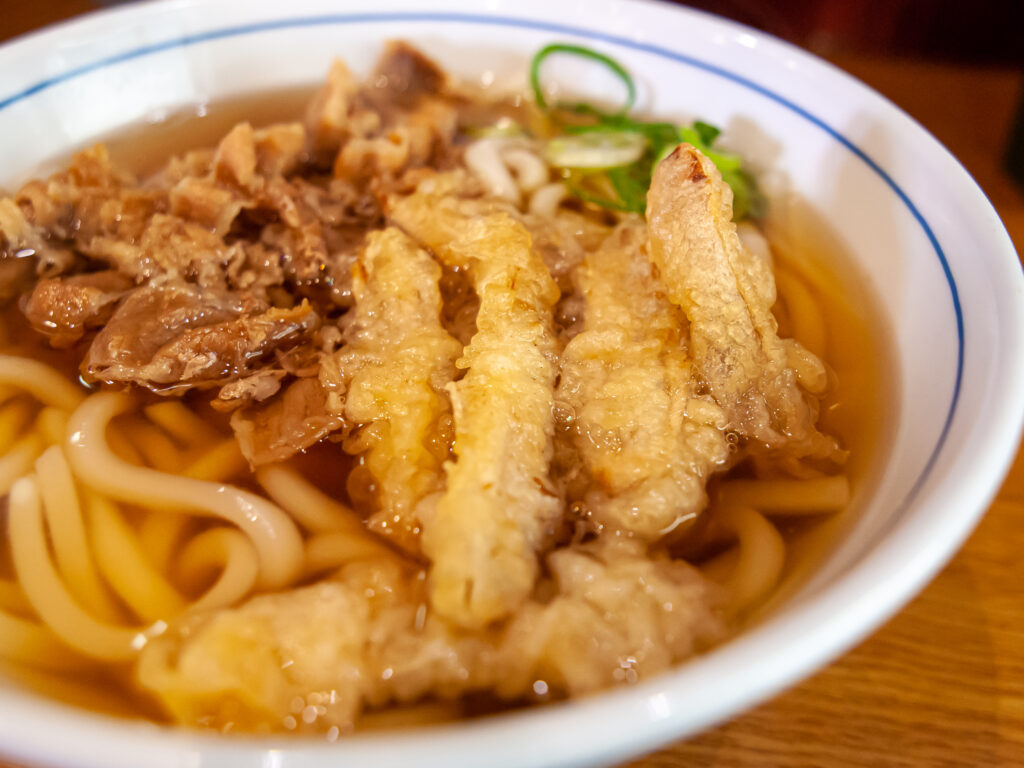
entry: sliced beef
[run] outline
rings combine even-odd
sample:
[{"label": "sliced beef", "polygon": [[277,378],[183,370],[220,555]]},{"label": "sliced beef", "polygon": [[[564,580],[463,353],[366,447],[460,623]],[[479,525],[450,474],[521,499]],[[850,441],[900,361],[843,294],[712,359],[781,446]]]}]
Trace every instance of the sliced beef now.
[{"label": "sliced beef", "polygon": [[329,72],[327,82],[317,93],[310,104],[305,117],[305,125],[308,136],[307,145],[314,162],[329,165],[349,129],[348,120],[352,102],[357,90],[357,85],[346,65],[341,59],[335,59]]},{"label": "sliced beef", "polygon": [[35,277],[31,261],[27,259],[0,259],[0,305],[6,305],[25,291],[30,288]]},{"label": "sliced beef", "polygon": [[[72,201],[60,197],[51,193],[50,185],[46,181],[38,179],[29,182],[19,190],[13,201],[0,201],[0,208],[7,203],[16,203],[22,216],[41,231],[45,231],[51,238],[67,240],[73,236],[73,229],[75,222],[75,210]],[[10,227],[10,219],[0,225],[0,230]]]},{"label": "sliced beef", "polygon": [[327,408],[327,393],[316,377],[295,379],[282,393],[267,404],[238,410],[232,415],[231,424],[243,454],[253,466],[280,462],[309,447],[345,425],[344,419]]},{"label": "sliced beef", "polygon": [[77,275],[65,278],[48,278],[37,283],[24,307],[24,313],[35,329],[49,337],[50,343],[56,347],[68,347],[81,339],[88,329],[101,326],[109,320],[114,311],[114,305],[134,286],[130,279],[112,269],[99,272]]},{"label": "sliced beef", "polygon": [[227,286],[225,276],[233,262],[245,258],[241,248],[226,245],[222,239],[205,226],[171,215],[155,213],[139,237],[125,240],[116,236],[96,237],[80,249],[93,260],[101,261],[138,282],[159,278],[175,277],[195,282],[205,288],[224,290]]},{"label": "sliced beef", "polygon": [[292,309],[267,308],[261,301],[243,295],[205,291],[193,285],[178,281],[148,285],[135,291],[122,303],[92,344],[82,365],[82,373],[88,380],[137,384],[158,392],[179,391],[185,388],[217,386],[242,377],[259,367],[262,358],[278,347],[293,345],[317,324],[318,318],[306,302]]},{"label": "sliced beef", "polygon": [[228,236],[239,215],[244,211],[262,208],[270,211],[273,219],[285,214],[277,208],[289,202],[280,195],[268,194],[268,188],[277,182],[284,184],[283,175],[294,171],[302,160],[306,138],[303,126],[297,123],[277,124],[255,131],[249,123],[240,123],[221,141],[208,164],[197,166],[202,173],[184,173],[176,181],[170,193],[171,214],[208,228],[221,237]]},{"label": "sliced beef", "polygon": [[454,108],[439,100],[431,100],[407,115],[393,127],[380,135],[352,138],[339,153],[334,166],[334,177],[360,183],[371,181],[387,186],[406,170],[431,165],[439,167],[447,167],[441,160],[448,154],[457,126],[457,117]]},{"label": "sliced beef", "polygon": [[208,178],[187,176],[181,179],[172,189],[170,193],[171,214],[203,226],[222,236],[229,232],[235,220],[243,210],[252,207],[252,203]]},{"label": "sliced beef", "polygon": [[[25,215],[23,208],[10,199],[0,199],[0,261],[10,264],[20,261],[33,265],[37,275],[47,277],[63,273],[75,263],[75,256],[70,250],[52,242],[45,233],[31,223]],[[11,266],[6,268],[0,278],[5,278],[9,285],[0,284],[0,294],[12,294],[14,285],[19,285],[28,268]]]},{"label": "sliced beef", "polygon": [[265,190],[266,203],[273,206],[280,220],[263,226],[259,240],[267,253],[274,255],[282,271],[286,284],[317,305],[348,307],[351,303],[351,268],[362,245],[367,226],[378,223],[381,217],[379,209],[363,205],[360,196],[343,180],[334,180],[321,186],[304,180],[288,181],[278,180]]},{"label": "sliced beef", "polygon": [[305,157],[306,130],[302,124],[293,122],[272,125],[254,132],[253,139],[255,146],[256,171],[265,178],[289,175],[296,170]]},{"label": "sliced beef", "polygon": [[220,142],[214,157],[213,176],[215,180],[247,190],[254,186],[256,177],[256,149],[253,129],[250,123],[243,122],[236,125]]},{"label": "sliced beef", "polygon": [[254,403],[261,403],[276,394],[281,388],[281,382],[287,375],[286,370],[274,368],[265,368],[245,377],[229,383],[220,388],[217,399],[212,404],[214,408],[224,411],[230,411],[243,405]]},{"label": "sliced beef", "polygon": [[448,82],[447,75],[437,64],[417,49],[403,41],[389,41],[374,73],[360,92],[360,96],[382,112],[396,107],[407,109],[414,108],[422,97],[440,95],[446,90]]},{"label": "sliced beef", "polygon": [[453,100],[450,96],[447,77],[437,64],[406,42],[390,42],[375,71],[354,97],[355,108],[349,118],[349,136],[336,156],[333,172],[335,178],[345,179],[360,185],[370,182],[387,187],[406,170],[426,165],[443,166],[441,160],[449,155],[458,122]]},{"label": "sliced beef", "polygon": [[105,146],[99,145],[75,155],[69,168],[52,176],[46,181],[34,181],[24,186],[14,198],[25,213],[27,220],[41,231],[50,242],[61,242],[70,247],[81,248],[96,238],[110,238],[130,243],[141,236],[153,215],[167,210],[167,192],[159,188],[137,186],[131,176],[114,169]]},{"label": "sliced beef", "polygon": [[302,159],[306,140],[306,129],[299,123],[287,123],[277,124],[255,131],[250,123],[244,122],[235,126],[221,141],[214,155],[212,165],[212,179],[245,191],[256,192],[267,180],[293,172]]}]

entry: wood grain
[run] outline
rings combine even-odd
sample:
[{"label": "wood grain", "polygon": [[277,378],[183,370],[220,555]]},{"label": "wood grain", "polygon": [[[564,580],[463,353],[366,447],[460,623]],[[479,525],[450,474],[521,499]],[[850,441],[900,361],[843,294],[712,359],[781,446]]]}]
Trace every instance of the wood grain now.
[{"label": "wood grain", "polygon": [[[631,768],[850,768],[864,766],[884,768],[959,768],[1024,766],[1024,476],[1024,457],[1019,455],[999,498],[959,555],[916,600],[869,640],[803,684],[727,724],[635,762]],[[942,66],[880,58],[845,57],[834,62],[882,92],[913,115],[954,152],[983,187],[1003,219],[1019,251],[1024,250],[1024,195],[1000,169],[1000,159],[1016,100],[1024,96],[1024,76],[1011,70]],[[0,40],[89,8],[88,0],[1,0],[3,7]]]}]

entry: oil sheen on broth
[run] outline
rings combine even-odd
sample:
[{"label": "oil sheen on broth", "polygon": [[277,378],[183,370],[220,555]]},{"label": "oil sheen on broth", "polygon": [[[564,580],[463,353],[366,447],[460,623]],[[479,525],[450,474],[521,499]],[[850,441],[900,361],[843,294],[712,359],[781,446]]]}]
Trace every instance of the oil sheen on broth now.
[{"label": "oil sheen on broth", "polygon": [[[883,461],[887,357],[869,297],[833,242],[786,242],[786,232],[822,229],[766,220],[778,300],[770,307],[782,340],[793,338],[828,366],[820,398],[799,393],[812,418],[800,449],[762,450],[768,424],[752,425],[749,437],[729,421],[728,389],[693,373],[686,332],[701,334],[700,314],[688,318],[658,276],[670,276],[673,255],[660,252],[665,270],[635,264],[652,253],[642,217],[610,214],[569,198],[544,214],[529,211],[539,188],[519,189],[517,203],[501,199],[461,159],[480,128],[510,115],[526,126],[543,122],[528,105],[453,97],[416,55],[398,46],[379,65],[405,81],[392,108],[337,73],[325,89],[268,94],[202,107],[108,140],[112,164],[149,178],[174,155],[231,142],[162,172],[165,191],[129,201],[167,217],[172,241],[181,220],[197,220],[219,237],[217,264],[159,262],[122,280],[124,247],[80,242],[52,221],[39,252],[61,236],[50,288],[56,297],[75,274],[117,273],[88,296],[109,295],[100,319],[84,318],[54,350],[33,311],[43,301],[36,276],[21,275],[4,314],[0,434],[7,454],[8,534],[0,569],[3,673],[18,683],[59,699],[118,715],[234,731],[318,732],[334,739],[348,730],[421,724],[565,698],[649,676],[724,639],[796,588],[857,514],[857,493]],[[620,343],[664,402],[665,414],[706,436],[681,469],[653,442],[649,454],[676,491],[696,476],[697,507],[655,532],[643,513],[623,515],[616,501],[641,487],[657,502],[661,480],[622,445],[634,462],[624,480],[603,451],[646,423],[627,411],[634,385],[608,356]],[[175,334],[155,331],[144,355],[118,348],[116,319],[134,296],[143,312],[188,315]],[[209,491],[226,484],[283,512],[291,533],[207,509]],[[98,476],[116,467],[190,478],[192,496],[169,500]],[[39,401],[12,361],[38,359],[80,392],[69,403]],[[621,321],[590,261],[618,270],[650,318],[639,324]],[[542,162],[537,143],[548,126],[498,145],[520,186],[530,163]],[[282,171],[283,139],[260,129],[305,120],[302,151],[321,158]],[[475,562],[477,537],[503,566],[493,581],[464,569]],[[241,353],[213,373],[204,355],[221,331],[235,333],[223,354]],[[322,243],[345,252],[349,283],[314,259]],[[246,293],[246,271],[261,258],[282,276]],[[42,546],[50,574],[26,569],[12,546]],[[509,424],[492,424],[496,406],[480,393],[510,387]],[[30,188],[20,203],[42,230],[46,195]],[[485,485],[458,474],[457,464],[497,472]],[[201,207],[238,205],[226,227]],[[59,615],[55,591],[74,602],[83,617]],[[180,366],[153,353],[155,345],[192,356]],[[469,427],[503,446],[500,466]],[[293,548],[278,559],[261,525]],[[508,515],[488,517],[495,482]],[[331,137],[330,109],[355,125]],[[78,163],[71,186],[98,169],[94,160]],[[0,211],[0,231],[13,243],[15,224]],[[282,431],[275,443],[258,437],[264,428]],[[648,602],[631,593],[642,582],[653,596]],[[238,137],[236,126],[247,119],[257,130]],[[754,251],[765,242],[745,223]],[[402,430],[430,440],[404,444]],[[546,166],[545,186],[562,183]],[[530,422],[547,408],[547,427]],[[598,650],[578,654],[583,638]],[[312,251],[312,268],[295,255]]]}]

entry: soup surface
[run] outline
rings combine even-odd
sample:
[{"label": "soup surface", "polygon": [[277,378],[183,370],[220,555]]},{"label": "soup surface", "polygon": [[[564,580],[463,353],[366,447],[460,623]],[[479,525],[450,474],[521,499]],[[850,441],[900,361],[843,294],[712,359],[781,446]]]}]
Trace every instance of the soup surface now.
[{"label": "soup surface", "polygon": [[106,710],[224,731],[314,731],[333,738],[355,729],[447,719],[575,696],[651,676],[721,641],[807,566],[824,516],[850,508],[851,487],[865,478],[881,424],[877,353],[863,317],[863,296],[805,242],[773,250],[755,222],[734,220],[734,201],[756,214],[756,189],[703,126],[659,146],[665,125],[468,92],[408,45],[394,43],[366,83],[356,83],[340,61],[318,91],[226,104],[78,153],[65,170],[0,200],[0,294],[5,302],[0,380],[0,491],[6,498],[6,546],[0,566],[0,654],[6,674],[55,696]]}]

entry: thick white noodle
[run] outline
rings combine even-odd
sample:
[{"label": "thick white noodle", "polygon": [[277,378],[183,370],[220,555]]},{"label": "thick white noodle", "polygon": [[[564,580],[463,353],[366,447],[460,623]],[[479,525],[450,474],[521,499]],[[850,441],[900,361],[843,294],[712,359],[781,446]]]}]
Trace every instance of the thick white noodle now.
[{"label": "thick white noodle", "polygon": [[64,643],[90,657],[110,661],[125,661],[134,658],[147,639],[144,630],[113,626],[97,621],[77,604],[63,584],[49,556],[37,480],[31,475],[17,481],[9,493],[9,536],[15,572],[27,598],[40,618]]},{"label": "thick white noodle", "polygon": [[87,491],[86,502],[88,525],[94,553],[101,572],[108,583],[135,615],[146,622],[165,621],[183,612],[188,602],[147,558],[133,530],[125,521],[116,505],[108,499]]},{"label": "thick white noodle", "polygon": [[26,391],[42,403],[68,411],[74,410],[86,396],[80,389],[51,367],[34,360],[16,356],[0,355],[0,385],[11,385]]},{"label": "thick white noodle", "polygon": [[501,156],[506,166],[512,170],[518,187],[523,193],[531,193],[543,186],[550,179],[550,170],[547,164],[536,154],[523,147],[510,147],[503,152]]},{"label": "thick white noodle", "polygon": [[36,460],[46,447],[43,438],[35,431],[28,433],[21,438],[4,454],[0,458],[0,497],[6,495],[17,480],[30,472]]},{"label": "thick white noodle", "polygon": [[224,527],[218,527],[203,532],[190,540],[182,551],[177,566],[183,580],[192,581],[199,578],[210,570],[220,569],[219,576],[200,598],[189,607],[189,611],[201,611],[233,606],[242,600],[254,587],[259,574],[259,561],[250,540],[235,529]]},{"label": "thick white noodle", "polygon": [[75,475],[84,483],[104,495],[145,508],[195,512],[221,518],[235,525],[250,538],[260,558],[260,586],[267,588],[282,588],[293,582],[302,572],[303,550],[302,538],[293,520],[278,506],[256,495],[228,485],[207,482],[129,464],[115,455],[108,445],[105,435],[107,426],[114,417],[132,407],[133,401],[125,395],[102,392],[91,396],[73,413],[68,426],[68,457]]},{"label": "thick white noodle", "polygon": [[11,579],[0,578],[0,611],[6,611],[20,617],[33,617],[33,612],[31,606],[17,582]]},{"label": "thick white noodle", "polygon": [[531,197],[529,205],[529,213],[539,216],[549,218],[554,216],[559,206],[567,194],[567,188],[563,182],[553,182],[539,188]]},{"label": "thick white noodle", "polygon": [[18,398],[12,402],[4,403],[0,410],[0,455],[6,454],[32,421],[34,404],[24,398]]},{"label": "thick white noodle", "polygon": [[83,658],[72,653],[70,647],[61,642],[49,628],[30,620],[0,610],[0,659],[43,668],[62,670],[72,670],[80,668],[83,664]]},{"label": "thick white noodle", "polygon": [[303,478],[294,470],[286,466],[264,466],[256,471],[256,479],[272,499],[290,514],[301,525],[312,533],[342,531],[366,536],[370,536],[359,517],[351,508],[329,497]]},{"label": "thick white noodle", "polygon": [[465,163],[470,170],[485,186],[489,194],[506,199],[517,205],[521,199],[519,187],[502,158],[501,151],[505,142],[495,138],[486,138],[475,141],[467,147],[464,156]]},{"label": "thick white noodle", "polygon": [[84,607],[106,620],[117,620],[120,612],[101,579],[90,550],[82,509],[70,469],[60,445],[53,445],[40,456],[35,465],[37,475],[45,479],[40,488],[46,520],[55,557],[60,574],[74,596]]},{"label": "thick white noodle", "polygon": [[[775,526],[755,509],[743,506],[731,506],[719,510],[715,513],[714,524],[733,534],[738,542],[738,548],[726,552],[702,566],[701,571],[724,586],[729,596],[729,607],[734,614],[739,614],[755,606],[767,596],[779,581],[785,561],[785,542]],[[738,550],[738,557],[732,554]]]},{"label": "thick white noodle", "polygon": [[792,479],[756,480],[740,479],[724,484],[720,492],[719,502],[725,505],[751,506],[766,514],[776,515],[810,515],[837,512],[847,507],[851,498],[849,482],[845,474],[809,479]]},{"label": "thick white noodle", "polygon": [[362,559],[374,559],[379,560],[390,559],[397,560],[397,554],[385,545],[364,537],[355,537],[345,532],[332,532],[314,535],[306,543],[306,575],[314,575],[337,568],[349,562]]},{"label": "thick white noodle", "polygon": [[183,446],[194,447],[208,447],[217,443],[225,436],[178,400],[168,400],[145,407],[143,411],[148,419],[160,427]]}]

